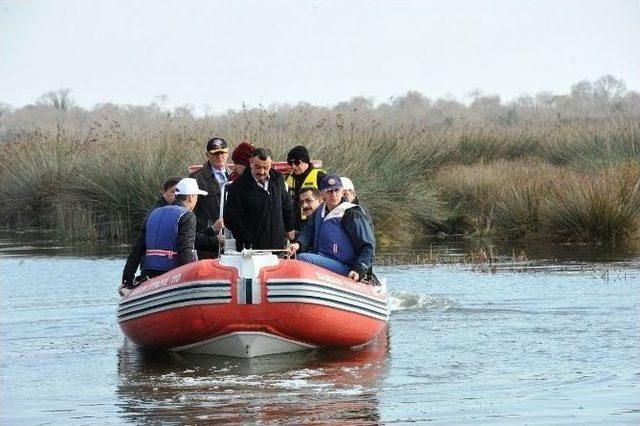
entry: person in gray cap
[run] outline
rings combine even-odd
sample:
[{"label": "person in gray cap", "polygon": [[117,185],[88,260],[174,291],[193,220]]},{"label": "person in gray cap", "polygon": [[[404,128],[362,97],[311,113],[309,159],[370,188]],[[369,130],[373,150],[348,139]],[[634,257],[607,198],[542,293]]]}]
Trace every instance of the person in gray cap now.
[{"label": "person in gray cap", "polygon": [[135,287],[134,277],[139,265],[141,268],[142,276],[150,278],[157,276],[177,267],[198,260],[193,251],[196,235],[196,218],[193,211],[198,201],[198,195],[207,195],[207,191],[200,190],[195,179],[191,178],[184,178],[176,185],[175,200],[173,204],[154,209],[145,220],[140,234],[133,247],[125,265],[122,276],[122,282],[119,292],[123,295]]}]

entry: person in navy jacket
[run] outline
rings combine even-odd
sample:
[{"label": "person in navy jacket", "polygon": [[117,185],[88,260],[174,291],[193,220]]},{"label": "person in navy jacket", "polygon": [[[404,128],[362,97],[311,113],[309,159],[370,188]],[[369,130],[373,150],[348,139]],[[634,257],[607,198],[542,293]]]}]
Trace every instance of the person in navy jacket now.
[{"label": "person in navy jacket", "polygon": [[372,224],[360,207],[345,200],[343,184],[339,176],[334,174],[328,174],[321,180],[320,188],[324,195],[325,201],[314,213],[312,219],[308,221],[295,243],[290,246],[288,253],[292,254],[298,251],[303,251],[298,256],[299,260],[315,264],[357,281],[361,280],[367,273],[371,269],[375,252],[375,238]]},{"label": "person in navy jacket", "polygon": [[132,249],[124,268],[122,278],[121,293],[126,293],[123,289],[130,289],[135,287],[134,276],[140,264],[143,276],[150,278],[157,276],[177,267],[197,260],[194,250],[196,235],[196,217],[193,212],[198,200],[198,195],[207,195],[206,191],[200,190],[196,180],[192,178],[183,178],[176,186],[176,195],[174,203],[161,207],[155,208],[147,217],[143,225],[139,240],[142,244],[136,244]]}]

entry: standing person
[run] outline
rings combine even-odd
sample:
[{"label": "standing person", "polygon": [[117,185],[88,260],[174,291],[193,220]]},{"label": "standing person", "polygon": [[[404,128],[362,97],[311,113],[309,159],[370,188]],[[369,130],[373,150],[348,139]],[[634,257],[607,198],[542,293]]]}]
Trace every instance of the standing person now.
[{"label": "standing person", "polygon": [[122,278],[121,293],[126,293],[125,289],[131,290],[134,286],[134,277],[139,265],[141,268],[142,275],[151,278],[157,276],[177,267],[198,260],[194,254],[194,247],[196,236],[196,218],[193,211],[198,201],[198,195],[207,195],[206,191],[200,190],[195,179],[185,177],[176,186],[175,203],[154,209],[146,218],[142,227],[141,236],[133,247],[123,270]]},{"label": "standing person", "polygon": [[305,146],[299,145],[291,149],[287,155],[287,163],[292,167],[292,172],[288,177],[286,182],[288,186],[290,195],[293,201],[295,217],[294,228],[299,232],[304,228],[307,218],[300,208],[299,199],[300,191],[305,188],[318,188],[321,181],[326,174],[324,170],[315,168],[311,163],[309,152]]},{"label": "standing person", "polygon": [[299,251],[310,251],[298,255],[298,260],[309,262],[350,278],[356,281],[363,279],[371,269],[375,252],[375,238],[372,225],[367,219],[360,207],[343,199],[344,190],[339,176],[330,174],[323,179],[320,189],[324,193],[325,203],[318,208],[313,215],[313,222],[308,224],[295,242],[289,247],[289,255]]},{"label": "standing person", "polygon": [[[226,168],[229,152],[228,143],[223,138],[215,137],[206,142],[206,155],[207,159],[202,168],[191,175],[192,178],[196,179],[198,186],[206,191],[208,195],[201,197],[195,211],[198,233],[212,236],[218,233],[224,226],[223,221],[219,218],[220,212],[220,200],[221,188],[229,179],[229,175]],[[218,256],[218,248],[217,245],[206,251],[203,250],[199,251],[199,258],[214,258]]]},{"label": "standing person", "polygon": [[162,187],[162,193],[156,204],[153,208],[163,207],[173,203],[175,199],[176,186],[182,178],[178,176],[173,176],[168,178],[163,182]]},{"label": "standing person", "polygon": [[272,153],[266,148],[257,148],[251,155],[249,168],[245,169],[237,181],[229,186],[229,193],[224,212],[224,222],[235,238],[237,250],[245,248],[260,249],[284,249],[286,238],[293,239],[294,235],[292,203],[286,189],[282,174],[272,169]]},{"label": "standing person", "polygon": [[252,154],[255,148],[250,142],[244,141],[237,146],[233,151],[231,156],[233,164],[233,172],[229,178],[232,181],[236,181],[247,167],[249,167],[249,162]]}]

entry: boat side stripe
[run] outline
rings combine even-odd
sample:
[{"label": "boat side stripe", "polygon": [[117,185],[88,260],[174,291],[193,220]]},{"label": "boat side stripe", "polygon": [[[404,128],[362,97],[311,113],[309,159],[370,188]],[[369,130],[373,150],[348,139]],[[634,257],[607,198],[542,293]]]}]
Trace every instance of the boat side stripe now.
[{"label": "boat side stripe", "polygon": [[[215,296],[213,297],[192,297],[184,299],[177,301],[171,301],[158,304],[145,308],[134,310],[126,314],[127,315],[131,315],[139,313],[152,309],[160,308],[170,306],[177,303],[195,301],[199,301],[205,304],[205,302],[222,303],[226,301],[230,301],[231,297],[229,296]],[[125,316],[124,313],[117,316],[120,317]]]},{"label": "boat side stripe", "polygon": [[213,281],[211,282],[190,282],[183,285],[175,286],[155,292],[141,295],[141,296],[125,301],[121,302],[119,306],[124,306],[130,304],[132,304],[141,300],[164,294],[187,289],[198,288],[213,288],[230,289],[231,285],[229,281]]},{"label": "boat side stripe", "polygon": [[378,312],[352,305],[334,300],[312,296],[299,297],[277,296],[274,301],[269,298],[269,302],[282,303],[305,303],[322,305],[357,313],[378,319],[384,320],[388,320],[389,314],[383,314]]},{"label": "boat side stripe", "polygon": [[348,294],[340,292],[336,292],[326,288],[316,288],[312,286],[305,285],[294,288],[268,288],[268,296],[285,295],[294,297],[301,296],[318,296],[353,304],[376,311],[385,311],[389,309],[386,303],[372,303],[368,300],[364,300],[352,297]]},{"label": "boat side stripe", "polygon": [[302,299],[329,301],[330,302],[355,308],[376,314],[385,315],[389,311],[385,309],[374,309],[347,301],[329,297],[325,295],[303,294],[304,295],[292,294],[280,294],[278,295],[269,295],[269,301],[277,302],[278,300],[295,298]]},{"label": "boat side stripe", "polygon": [[231,300],[231,296],[229,292],[224,293],[213,291],[192,291],[184,293],[167,295],[163,297],[143,302],[135,305],[131,305],[124,307],[118,308],[118,315],[122,315],[131,312],[146,308],[160,306],[166,303],[205,297],[212,298],[221,298]]},{"label": "boat side stripe", "polygon": [[118,322],[122,323],[136,318],[168,310],[184,307],[194,306],[201,305],[209,305],[214,304],[227,303],[227,301],[221,300],[193,300],[189,301],[185,301],[175,302],[169,305],[159,307],[149,308],[136,313],[118,316]]},{"label": "boat side stripe", "polygon": [[178,288],[174,291],[161,294],[154,295],[154,297],[148,298],[142,298],[132,301],[136,303],[123,304],[119,306],[118,311],[129,310],[141,306],[160,301],[183,297],[191,295],[231,296],[230,289],[205,287],[201,287],[199,288]]},{"label": "boat side stripe", "polygon": [[387,302],[385,300],[381,300],[362,293],[355,292],[331,285],[321,281],[309,280],[286,281],[272,282],[270,279],[267,284],[268,289],[279,287],[295,287],[308,286],[323,289],[337,293],[341,293],[348,297],[362,300],[375,305],[386,306]]}]

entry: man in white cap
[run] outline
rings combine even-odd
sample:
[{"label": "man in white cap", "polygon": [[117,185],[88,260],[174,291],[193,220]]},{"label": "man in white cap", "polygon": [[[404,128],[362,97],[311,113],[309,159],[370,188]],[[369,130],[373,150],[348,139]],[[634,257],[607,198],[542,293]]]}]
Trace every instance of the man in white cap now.
[{"label": "man in white cap", "polygon": [[184,178],[176,184],[175,199],[173,204],[154,209],[145,219],[141,232],[136,241],[128,258],[123,271],[120,293],[125,294],[135,287],[134,276],[140,264],[143,277],[153,278],[177,267],[197,260],[194,251],[194,244],[196,236],[196,217],[193,212],[198,200],[198,195],[207,195],[206,191],[199,189],[197,182],[194,178]]}]

